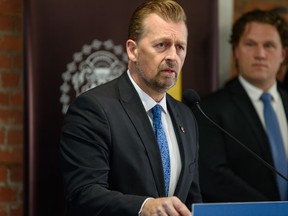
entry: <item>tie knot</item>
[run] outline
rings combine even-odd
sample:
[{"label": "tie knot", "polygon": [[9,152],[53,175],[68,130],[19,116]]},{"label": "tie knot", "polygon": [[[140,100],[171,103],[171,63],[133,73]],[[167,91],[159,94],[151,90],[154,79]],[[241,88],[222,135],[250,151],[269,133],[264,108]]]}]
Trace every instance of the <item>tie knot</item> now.
[{"label": "tie knot", "polygon": [[161,120],[161,113],[162,109],[161,105],[158,104],[156,105],[152,108],[152,113],[154,118],[160,118]]},{"label": "tie knot", "polygon": [[263,102],[271,102],[273,98],[272,99],[272,95],[266,92],[265,92],[261,95],[260,100]]}]

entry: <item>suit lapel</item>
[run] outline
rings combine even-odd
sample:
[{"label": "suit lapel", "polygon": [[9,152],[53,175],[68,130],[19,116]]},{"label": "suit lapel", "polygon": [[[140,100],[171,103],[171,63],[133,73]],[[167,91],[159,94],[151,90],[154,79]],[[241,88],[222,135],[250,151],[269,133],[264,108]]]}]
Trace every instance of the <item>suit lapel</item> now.
[{"label": "suit lapel", "polygon": [[167,95],[167,102],[169,111],[173,125],[178,144],[182,166],[181,172],[178,181],[174,194],[181,198],[182,190],[182,186],[185,185],[184,183],[186,179],[184,178],[183,171],[187,169],[184,167],[188,165],[185,161],[188,156],[187,155],[187,151],[186,151],[184,143],[187,143],[184,131],[186,131],[185,130],[181,116],[177,107],[177,105],[169,95]]},{"label": "suit lapel", "polygon": [[288,120],[288,93],[282,89],[277,88],[279,89],[278,90],[280,94],[283,104],[285,112],[286,117]]},{"label": "suit lapel", "polygon": [[119,86],[120,100],[122,104],[124,109],[129,117],[137,132],[145,148],[150,162],[150,166],[152,170],[159,196],[165,196],[164,178],[163,175],[159,175],[159,173],[163,173],[163,171],[160,153],[157,141],[154,134],[152,127],[146,112],[138,94],[133,85],[129,79],[128,75],[125,73],[119,80]]},{"label": "suit lapel", "polygon": [[[268,163],[272,164],[272,157],[271,157],[269,144],[264,127],[263,126],[253,105],[246,92],[240,83],[238,79],[233,83],[232,82],[230,89],[232,94],[232,98],[234,102],[239,109],[242,114],[245,118],[245,119],[252,129],[254,133],[254,135],[258,141],[258,148],[261,149],[265,159]],[[255,145],[254,143],[250,143],[251,145]]]}]

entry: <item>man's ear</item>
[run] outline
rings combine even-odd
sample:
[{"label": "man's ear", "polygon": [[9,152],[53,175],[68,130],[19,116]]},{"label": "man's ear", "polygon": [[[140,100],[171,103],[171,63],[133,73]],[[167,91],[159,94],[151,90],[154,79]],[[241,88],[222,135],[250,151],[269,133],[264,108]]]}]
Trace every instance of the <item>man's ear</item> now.
[{"label": "man's ear", "polygon": [[284,48],[282,51],[283,62],[287,61],[288,57],[288,48]]},{"label": "man's ear", "polygon": [[138,55],[137,45],[135,41],[130,39],[129,38],[126,42],[126,49],[128,56],[129,60],[133,61],[131,62],[136,62]]},{"label": "man's ear", "polygon": [[232,53],[235,60],[237,60],[239,56],[238,51],[238,46],[235,46],[233,49]]}]

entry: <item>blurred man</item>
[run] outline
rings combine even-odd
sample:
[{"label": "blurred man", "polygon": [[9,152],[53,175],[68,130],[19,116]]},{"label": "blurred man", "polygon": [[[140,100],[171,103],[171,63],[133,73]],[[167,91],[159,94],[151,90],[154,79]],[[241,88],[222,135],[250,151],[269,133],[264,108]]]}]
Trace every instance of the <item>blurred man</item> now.
[{"label": "blurred man", "polygon": [[[287,123],[288,109],[288,94],[277,85],[276,76],[280,66],[284,60],[286,54],[285,50],[288,46],[288,30],[287,23],[278,15],[267,11],[255,10],[244,14],[234,23],[230,40],[239,76],[226,84],[224,88],[210,95],[201,102],[204,111],[217,123],[250,149],[287,177],[288,133]],[[230,202],[287,200],[287,182],[266,167],[258,160],[236,142],[216,128],[200,114],[199,116],[200,146],[199,156],[200,184],[204,202]]]}]

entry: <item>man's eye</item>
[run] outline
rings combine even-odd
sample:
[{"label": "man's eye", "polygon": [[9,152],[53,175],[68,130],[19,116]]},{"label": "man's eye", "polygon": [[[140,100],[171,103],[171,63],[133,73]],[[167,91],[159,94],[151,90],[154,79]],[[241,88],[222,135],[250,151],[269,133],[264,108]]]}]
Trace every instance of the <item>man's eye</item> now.
[{"label": "man's eye", "polygon": [[155,46],[159,48],[164,48],[165,46],[165,44],[164,43],[160,43]]},{"label": "man's eye", "polygon": [[254,46],[254,43],[250,42],[247,42],[245,43],[247,47],[248,45],[250,47]]},{"label": "man's eye", "polygon": [[268,43],[263,46],[266,48],[270,48],[274,47],[274,45],[270,43]]},{"label": "man's eye", "polygon": [[185,47],[180,45],[178,45],[177,48],[179,50],[185,50]]}]

